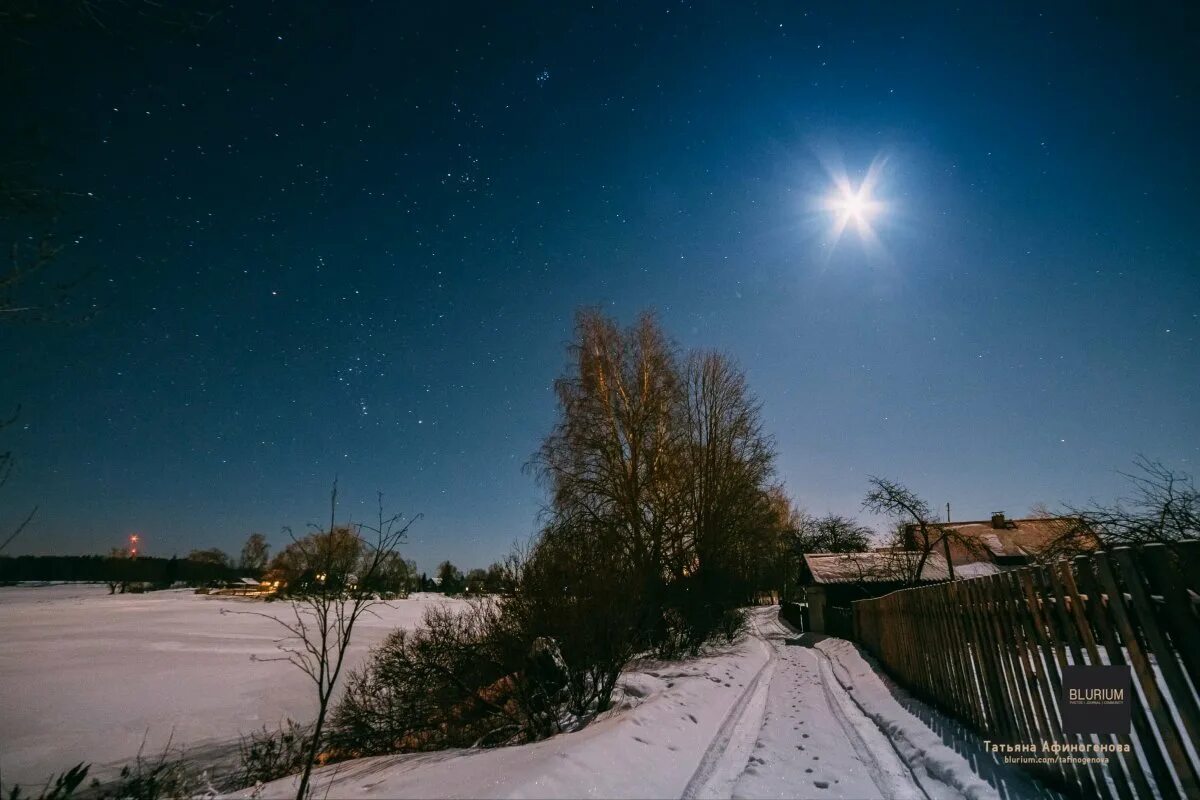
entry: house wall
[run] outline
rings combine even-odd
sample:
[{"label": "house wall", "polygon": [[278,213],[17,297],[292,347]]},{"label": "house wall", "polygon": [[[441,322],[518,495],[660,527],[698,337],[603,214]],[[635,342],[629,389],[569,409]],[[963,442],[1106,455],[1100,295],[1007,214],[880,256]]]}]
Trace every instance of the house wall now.
[{"label": "house wall", "polygon": [[809,612],[810,631],[820,633],[825,631],[825,617],[826,595],[824,586],[816,585],[805,586],[805,594]]},{"label": "house wall", "polygon": [[881,596],[906,587],[901,581],[887,583],[857,583],[810,585],[805,587],[805,595],[809,610],[810,630],[814,632],[847,637],[851,636],[848,630],[832,630],[831,609],[835,608],[845,610],[847,617],[853,601]]}]

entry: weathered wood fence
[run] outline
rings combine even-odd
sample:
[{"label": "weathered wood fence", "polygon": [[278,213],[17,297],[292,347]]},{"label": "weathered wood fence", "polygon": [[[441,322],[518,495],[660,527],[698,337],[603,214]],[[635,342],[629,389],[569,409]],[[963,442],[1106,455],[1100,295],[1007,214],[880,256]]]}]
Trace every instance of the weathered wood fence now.
[{"label": "weathered wood fence", "polygon": [[[1077,760],[1021,764],[1056,787],[1079,797],[1141,798],[1200,798],[1200,615],[1200,542],[1172,546],[1154,545],[1092,553],[1049,567],[1028,567],[995,575],[897,591],[886,596],[853,602],[854,635],[900,683],[922,699],[967,723],[986,739],[999,743],[1067,746],[1058,753]],[[1064,735],[1058,708],[1064,665],[1129,664],[1133,678],[1132,732],[1128,735]],[[1106,758],[1108,763],[1079,763],[1083,758]],[[1052,752],[1016,755],[1020,757],[1055,756]]]}]

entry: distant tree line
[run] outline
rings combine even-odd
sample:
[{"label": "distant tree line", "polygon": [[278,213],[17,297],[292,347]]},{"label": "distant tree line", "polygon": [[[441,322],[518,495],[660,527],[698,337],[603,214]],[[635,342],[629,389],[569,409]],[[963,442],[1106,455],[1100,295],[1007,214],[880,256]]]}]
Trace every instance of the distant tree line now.
[{"label": "distant tree line", "polygon": [[94,582],[125,584],[142,583],[165,587],[180,581],[191,585],[223,580],[230,580],[253,573],[231,565],[173,557],[169,558],[140,556],[136,558],[112,555],[45,556],[24,555],[20,556],[0,556],[0,583],[31,581]]}]

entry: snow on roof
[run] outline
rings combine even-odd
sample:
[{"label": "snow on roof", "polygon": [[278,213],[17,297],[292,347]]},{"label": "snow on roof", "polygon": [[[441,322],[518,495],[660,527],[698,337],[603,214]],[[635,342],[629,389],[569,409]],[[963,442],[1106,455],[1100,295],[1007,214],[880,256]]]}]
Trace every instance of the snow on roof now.
[{"label": "snow on roof", "polygon": [[242,577],[237,580],[242,584],[258,586],[259,585],[259,581],[255,579],[247,577]]},{"label": "snow on roof", "polygon": [[[1000,521],[1001,527],[996,527],[992,520],[981,520],[931,524],[932,529],[952,528],[960,535],[949,540],[951,557],[957,575],[959,565],[989,561],[999,558],[1034,557],[1063,532],[1076,525],[1078,521],[1067,517],[1005,519]],[[909,531],[915,531],[916,525],[908,525]]]},{"label": "snow on roof", "polygon": [[[881,583],[907,581],[915,570],[922,554],[916,551],[882,550],[862,553],[826,553],[804,554],[803,558],[814,582],[818,584],[866,583]],[[930,552],[921,568],[921,581],[940,581],[950,579],[945,559],[939,554]]]},{"label": "snow on roof", "polygon": [[954,574],[956,578],[970,578],[981,577],[1002,572],[1003,568],[993,562],[987,561],[979,561],[959,564],[954,563]]}]

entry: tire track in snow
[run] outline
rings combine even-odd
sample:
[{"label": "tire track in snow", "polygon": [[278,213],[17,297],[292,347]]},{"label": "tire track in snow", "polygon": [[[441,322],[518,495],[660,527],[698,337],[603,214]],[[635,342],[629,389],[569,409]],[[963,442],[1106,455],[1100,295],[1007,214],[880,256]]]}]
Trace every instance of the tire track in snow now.
[{"label": "tire track in snow", "polygon": [[870,717],[865,714],[852,695],[834,674],[834,666],[826,653],[814,647],[809,649],[817,659],[822,688],[827,704],[874,783],[885,797],[923,797],[929,800],[929,796],[909,764],[903,759],[890,738]]},{"label": "tire track in snow", "polygon": [[758,625],[757,613],[750,618],[754,634],[767,651],[768,659],[755,675],[729,712],[682,793],[683,800],[694,800],[701,797],[729,797],[747,765],[762,726],[766,708],[768,692],[778,659],[776,648],[764,640]]}]

